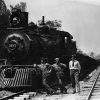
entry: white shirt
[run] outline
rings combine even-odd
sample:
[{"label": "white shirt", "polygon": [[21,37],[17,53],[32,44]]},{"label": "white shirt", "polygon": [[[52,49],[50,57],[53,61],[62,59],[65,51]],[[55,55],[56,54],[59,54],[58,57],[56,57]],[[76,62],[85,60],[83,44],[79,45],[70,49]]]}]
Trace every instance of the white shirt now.
[{"label": "white shirt", "polygon": [[78,69],[80,72],[81,68],[79,61],[76,60],[72,61],[72,59],[69,63],[69,67],[70,71],[72,69]]}]

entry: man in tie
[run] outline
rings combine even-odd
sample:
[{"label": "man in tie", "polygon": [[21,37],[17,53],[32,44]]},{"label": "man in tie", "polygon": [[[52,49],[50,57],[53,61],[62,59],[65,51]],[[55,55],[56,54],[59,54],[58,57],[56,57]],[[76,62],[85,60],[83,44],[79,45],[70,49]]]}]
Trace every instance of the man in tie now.
[{"label": "man in tie", "polygon": [[72,58],[70,62],[69,63],[70,74],[71,80],[73,91],[73,93],[78,92],[80,92],[79,77],[79,75],[81,68],[79,61],[75,59],[75,55],[72,55]]}]

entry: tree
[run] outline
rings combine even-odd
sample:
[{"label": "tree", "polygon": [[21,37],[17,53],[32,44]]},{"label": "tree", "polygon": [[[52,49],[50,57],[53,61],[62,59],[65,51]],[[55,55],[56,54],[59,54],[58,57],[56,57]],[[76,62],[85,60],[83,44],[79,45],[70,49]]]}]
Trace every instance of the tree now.
[{"label": "tree", "polygon": [[90,53],[90,57],[94,58],[95,54],[96,53],[92,52]]},{"label": "tree", "polygon": [[33,30],[37,29],[37,25],[33,22],[31,22],[28,24],[28,28],[31,30]]},{"label": "tree", "polygon": [[[59,29],[60,31],[62,24],[61,26],[62,21],[60,20],[47,20],[46,22],[45,20],[45,25],[47,25],[51,28]],[[41,25],[42,21],[43,20],[38,20],[38,24]]]},{"label": "tree", "polygon": [[82,50],[78,48],[77,51],[78,52],[76,53],[83,54],[83,51]]},{"label": "tree", "polygon": [[61,21],[60,20],[56,20],[50,21],[50,20],[46,22],[46,25],[48,25],[52,28],[57,28],[57,29],[61,28]]},{"label": "tree", "polygon": [[23,12],[27,11],[26,10],[26,5],[27,7],[26,2],[21,2],[19,3],[14,6],[10,5],[12,11],[13,8],[15,8],[19,9]]},{"label": "tree", "polygon": [[9,19],[10,13],[6,6],[5,2],[3,1],[5,0],[0,0],[0,27],[5,27],[9,26]]}]

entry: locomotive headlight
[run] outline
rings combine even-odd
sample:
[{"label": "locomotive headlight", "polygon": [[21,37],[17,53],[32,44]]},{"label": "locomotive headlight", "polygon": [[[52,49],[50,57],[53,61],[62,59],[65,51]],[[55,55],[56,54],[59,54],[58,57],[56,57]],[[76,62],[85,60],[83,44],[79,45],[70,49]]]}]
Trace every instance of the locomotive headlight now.
[{"label": "locomotive headlight", "polygon": [[18,17],[14,17],[12,21],[12,24],[15,25],[16,25],[20,23],[20,18]]},{"label": "locomotive headlight", "polygon": [[67,37],[65,37],[65,44],[67,44]]}]

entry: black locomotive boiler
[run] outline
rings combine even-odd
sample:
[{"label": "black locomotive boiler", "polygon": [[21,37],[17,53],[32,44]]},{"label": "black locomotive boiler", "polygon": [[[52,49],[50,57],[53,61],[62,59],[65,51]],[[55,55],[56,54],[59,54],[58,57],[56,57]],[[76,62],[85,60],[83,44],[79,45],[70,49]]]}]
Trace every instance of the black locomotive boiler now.
[{"label": "black locomotive boiler", "polygon": [[[41,80],[40,76],[41,72],[40,69],[37,69],[33,67],[34,62],[35,63],[39,63],[39,62],[42,57],[46,57],[49,58],[50,63],[51,61],[52,63],[55,57],[59,57],[62,58],[62,61],[66,59],[64,59],[65,55],[69,60],[70,55],[75,54],[77,49],[76,48],[76,42],[71,39],[73,39],[72,35],[67,32],[63,31],[60,31],[53,28],[48,27],[45,23],[40,24],[42,25],[32,27],[28,26],[28,13],[26,12],[21,12],[21,10],[17,9],[13,9],[12,15],[10,17],[10,27],[4,27],[0,28],[0,59],[6,59],[6,65],[1,65],[0,82],[0,86],[3,87],[15,87],[32,86],[36,87],[36,86],[41,84]],[[43,18],[43,22],[44,22],[44,16]]]}]

